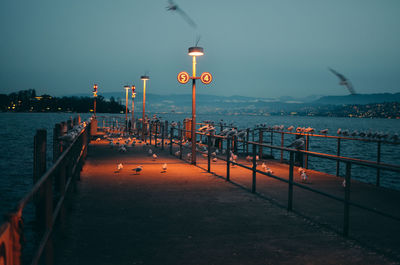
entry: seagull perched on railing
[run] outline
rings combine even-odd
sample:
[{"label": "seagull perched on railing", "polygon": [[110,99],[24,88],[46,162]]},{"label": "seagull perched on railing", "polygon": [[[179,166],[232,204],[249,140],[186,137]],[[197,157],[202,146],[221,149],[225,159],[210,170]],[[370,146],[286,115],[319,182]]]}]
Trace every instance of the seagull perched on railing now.
[{"label": "seagull perched on railing", "polygon": [[286,147],[292,147],[296,149],[300,149],[304,147],[305,143],[304,138],[302,137],[300,138],[299,138],[294,141],[288,146]]}]

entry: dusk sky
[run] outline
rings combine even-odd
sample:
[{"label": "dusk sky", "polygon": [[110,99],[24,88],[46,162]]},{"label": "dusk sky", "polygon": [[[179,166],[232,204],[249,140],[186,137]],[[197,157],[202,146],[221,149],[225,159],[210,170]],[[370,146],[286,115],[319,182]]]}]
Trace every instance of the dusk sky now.
[{"label": "dusk sky", "polygon": [[148,93],[166,94],[173,93],[191,93],[191,84],[181,85],[176,80],[177,72],[184,71],[191,73],[191,58],[187,54],[188,47],[195,45],[196,35],[201,34],[199,46],[203,47],[205,55],[198,58],[198,74],[205,71],[213,73],[213,83],[209,85],[199,84],[197,92],[203,94],[265,97],[323,95],[347,95],[347,91],[327,68],[333,68],[350,79],[357,93],[400,92],[400,0],[306,0],[214,1],[176,0],[176,4],[190,16],[198,26],[195,31],[177,12],[166,11],[167,1],[109,0],[71,0],[67,1],[51,0],[2,0],[0,4],[0,94],[33,88],[40,94],[45,93],[57,96],[90,93],[93,83],[99,83],[99,95],[103,92],[123,91],[124,84],[136,84],[139,93],[143,88],[139,77],[147,70],[151,79],[148,83]]}]

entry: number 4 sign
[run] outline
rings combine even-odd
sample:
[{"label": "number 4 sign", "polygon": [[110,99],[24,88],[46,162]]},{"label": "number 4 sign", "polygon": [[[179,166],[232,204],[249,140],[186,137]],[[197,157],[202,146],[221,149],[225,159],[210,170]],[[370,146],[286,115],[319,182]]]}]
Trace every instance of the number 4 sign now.
[{"label": "number 4 sign", "polygon": [[200,77],[201,81],[205,84],[210,84],[212,80],[212,76],[209,72],[205,72],[203,73],[202,73]]}]

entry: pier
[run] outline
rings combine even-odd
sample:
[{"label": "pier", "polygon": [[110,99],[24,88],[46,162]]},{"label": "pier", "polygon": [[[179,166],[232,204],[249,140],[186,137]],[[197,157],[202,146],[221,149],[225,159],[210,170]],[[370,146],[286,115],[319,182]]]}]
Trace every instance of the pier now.
[{"label": "pier", "polygon": [[[190,147],[185,144],[186,128],[174,127],[160,122],[148,126],[147,134],[143,128],[136,129],[142,134],[127,140],[128,136],[115,137],[114,143],[124,144],[128,141],[126,152],[111,146],[104,133],[96,133],[90,123],[83,128],[68,147],[63,147],[60,142],[54,140],[54,164],[47,172],[36,159],[37,182],[33,189],[18,205],[18,209],[0,229],[0,247],[4,248],[4,264],[19,264],[22,246],[17,237],[23,235],[21,217],[26,204],[35,197],[37,223],[42,225],[42,236],[28,264],[39,264],[40,260],[47,264],[294,264],[391,264],[400,262],[400,209],[399,204],[400,192],[357,181],[351,178],[352,165],[362,165],[381,170],[400,171],[397,166],[289,148],[264,142],[262,136],[257,139],[240,139],[200,133],[196,165],[190,164]],[[345,179],[307,168],[308,179],[304,182],[298,173],[295,156],[299,153],[331,160],[346,166]],[[289,161],[273,159],[265,155],[263,150],[272,149],[288,153]],[[43,134],[38,132],[36,143],[39,157]],[[261,166],[262,161],[271,169],[267,173]],[[133,170],[140,165],[144,168],[138,174]],[[231,151],[241,155],[231,160]],[[213,150],[222,150],[218,155],[212,155]],[[167,170],[162,170],[163,163],[167,163]],[[58,130],[63,126],[55,126],[55,136]],[[149,154],[150,148],[157,158]],[[42,195],[43,200],[37,199],[38,194]],[[110,133],[112,126],[105,126]],[[116,169],[121,162],[123,169]]]}]

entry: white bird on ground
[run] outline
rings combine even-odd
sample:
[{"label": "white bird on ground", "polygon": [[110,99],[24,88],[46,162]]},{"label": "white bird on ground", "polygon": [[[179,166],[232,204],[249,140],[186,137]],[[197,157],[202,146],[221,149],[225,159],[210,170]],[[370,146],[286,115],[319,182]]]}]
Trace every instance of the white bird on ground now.
[{"label": "white bird on ground", "polygon": [[344,179],[342,183],[342,185],[345,189],[346,185],[346,180]]},{"label": "white bird on ground", "polygon": [[215,151],[211,153],[211,156],[215,157],[217,154]]},{"label": "white bird on ground", "polygon": [[191,159],[192,157],[192,153],[188,153],[187,155],[187,159]]},{"label": "white bird on ground", "polygon": [[102,141],[101,140],[101,138],[96,138],[96,142]]},{"label": "white bird on ground", "polygon": [[303,171],[300,176],[301,176],[302,183],[303,182],[307,182],[308,178],[308,177],[305,171]]},{"label": "white bird on ground", "polygon": [[148,151],[148,155],[151,156],[153,153],[152,149],[149,149]]},{"label": "white bird on ground", "polygon": [[123,168],[123,164],[121,163],[120,162],[117,166],[117,170],[118,172],[122,170]]},{"label": "white bird on ground", "polygon": [[246,155],[246,159],[249,163],[250,161],[251,163],[252,157],[248,155],[247,157]]},{"label": "white bird on ground", "polygon": [[156,160],[157,159],[157,155],[155,154],[152,155],[153,160]]},{"label": "white bird on ground", "polygon": [[135,171],[135,174],[140,174],[141,170],[142,172],[143,167],[141,165],[131,170]]},{"label": "white bird on ground", "polygon": [[261,166],[264,172],[265,170],[266,172],[267,166],[267,165],[263,162]]},{"label": "white bird on ground", "polygon": [[175,152],[175,156],[178,156],[176,157],[180,156],[180,151],[179,150]]},{"label": "white bird on ground", "polygon": [[213,162],[217,162],[217,158],[215,156],[212,160]]},{"label": "white bird on ground", "polygon": [[162,172],[166,172],[167,170],[167,165],[165,162],[162,166]]}]

